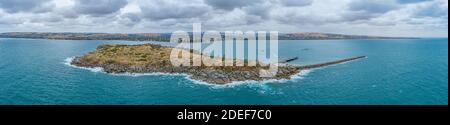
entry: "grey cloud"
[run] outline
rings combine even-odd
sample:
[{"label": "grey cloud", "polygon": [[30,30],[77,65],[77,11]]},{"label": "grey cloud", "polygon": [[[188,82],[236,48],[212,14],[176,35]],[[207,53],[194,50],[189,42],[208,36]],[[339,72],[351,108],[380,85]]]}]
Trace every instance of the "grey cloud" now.
[{"label": "grey cloud", "polygon": [[393,3],[395,2],[390,2],[390,0],[373,0],[367,1],[369,0],[357,0],[349,4],[349,9],[352,11],[361,11],[371,13],[384,13],[395,9],[398,8],[397,4]]},{"label": "grey cloud", "polygon": [[[322,31],[327,32],[331,30],[342,31],[345,35],[346,31],[362,32],[366,31],[383,33],[381,29],[388,28],[392,31],[405,32],[414,32],[412,31],[403,31],[399,28],[407,29],[411,27],[424,27],[428,26],[441,27],[448,27],[448,2],[444,0],[346,0],[342,1],[334,0],[188,0],[72,0],[75,4],[69,4],[56,0],[0,0],[0,25],[7,28],[0,29],[4,31],[13,31],[17,29],[25,31],[43,31],[56,29],[62,31],[89,31],[95,30],[110,32],[167,32],[183,29],[191,30],[193,22],[203,22],[205,29],[223,30],[234,29],[254,30],[258,27],[270,30],[280,30],[280,32],[315,31]],[[38,29],[40,25],[49,29]],[[441,34],[447,32],[442,29]],[[417,30],[413,33],[422,32]]]},{"label": "grey cloud", "polygon": [[23,23],[21,21],[11,20],[4,19],[0,18],[0,25],[13,25]]},{"label": "grey cloud", "polygon": [[353,21],[368,20],[379,16],[390,11],[400,8],[396,1],[388,0],[369,0],[371,1],[365,0],[355,0],[348,5],[348,12],[345,12],[347,13],[343,15],[344,20],[349,21]]},{"label": "grey cloud", "polygon": [[265,1],[259,0],[205,0],[206,4],[207,4],[217,9],[228,10],[233,10],[235,8],[240,8],[246,6],[248,6],[264,2]]},{"label": "grey cloud", "polygon": [[52,23],[59,22],[65,20],[62,17],[54,15],[44,14],[45,15],[40,15],[33,17],[30,18],[30,22],[37,22],[48,23]]},{"label": "grey cloud", "polygon": [[175,19],[192,18],[194,18],[199,17],[206,14],[206,13],[210,12],[210,7],[206,5],[202,4],[177,3],[168,2],[164,1],[152,1],[156,3],[148,5],[141,5],[140,7],[142,11],[143,16],[146,18],[153,20]]},{"label": "grey cloud", "polygon": [[432,1],[430,0],[397,0],[397,2],[402,4],[415,3],[421,2]]},{"label": "grey cloud", "polygon": [[205,27],[211,27],[209,28],[219,29],[225,27],[231,27],[247,25],[251,25],[263,22],[266,20],[264,19],[262,19],[261,16],[251,15],[246,13],[244,10],[240,9],[234,9],[234,10],[229,12],[218,14],[216,14],[212,15],[210,20],[209,20],[205,23]]},{"label": "grey cloud", "polygon": [[130,27],[134,26],[142,21],[141,17],[137,14],[133,13],[127,13],[122,15],[121,15],[118,21],[119,23],[124,25]]},{"label": "grey cloud", "polygon": [[366,12],[360,11],[357,11],[353,12],[347,12],[346,14],[342,15],[343,20],[346,21],[352,21],[367,20],[375,17],[379,15],[379,14],[368,13]]},{"label": "grey cloud", "polygon": [[37,12],[35,13],[47,12],[51,10],[52,8],[52,6],[46,4],[52,0],[0,0],[0,8],[9,13],[26,12]]},{"label": "grey cloud", "polygon": [[332,18],[326,17],[320,17],[318,16],[314,17],[309,14],[288,13],[287,13],[285,14],[282,15],[284,16],[276,18],[279,20],[277,21],[279,21],[286,24],[305,25],[321,25],[329,23],[335,23],[339,21],[337,20]]},{"label": "grey cloud", "polygon": [[118,11],[122,8],[128,4],[127,0],[76,0],[75,3],[75,5],[73,9],[77,12],[81,14],[84,14],[94,16],[101,16],[117,12]]},{"label": "grey cloud", "polygon": [[415,16],[418,17],[435,17],[448,18],[448,6],[446,7],[440,5],[440,3],[433,3],[431,4],[426,6],[422,8],[416,12],[415,11]]},{"label": "grey cloud", "polygon": [[262,18],[267,19],[269,18],[269,14],[271,10],[272,12],[273,7],[271,2],[264,2],[266,3],[262,3],[251,6],[248,6],[241,9],[243,10],[248,14],[256,16],[260,16]]},{"label": "grey cloud", "polygon": [[157,22],[160,25],[158,26],[167,27],[184,28],[186,27],[187,28],[191,28],[192,24],[194,21],[191,19],[186,18],[182,19],[171,19],[161,20]]},{"label": "grey cloud", "polygon": [[140,19],[139,15],[132,13],[126,13],[128,14],[124,14],[123,17],[124,17],[135,23],[137,23],[141,21],[141,17]]},{"label": "grey cloud", "polygon": [[313,0],[280,0],[281,4],[285,6],[307,6],[312,4],[313,2]]},{"label": "grey cloud", "polygon": [[73,10],[71,9],[65,9],[61,10],[57,12],[56,13],[61,15],[65,17],[65,18],[74,19],[79,17],[79,14]]},{"label": "grey cloud", "polygon": [[23,20],[15,17],[13,17],[7,15],[3,15],[5,16],[0,16],[0,25],[11,25],[20,24],[24,21]]}]

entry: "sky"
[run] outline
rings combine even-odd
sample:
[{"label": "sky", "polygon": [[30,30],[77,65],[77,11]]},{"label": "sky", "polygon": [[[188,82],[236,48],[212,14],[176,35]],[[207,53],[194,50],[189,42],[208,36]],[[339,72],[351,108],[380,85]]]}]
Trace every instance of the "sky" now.
[{"label": "sky", "polygon": [[415,37],[448,37],[448,0],[0,0],[0,32],[91,32],[114,33],[167,33],[180,30],[192,31],[192,23],[202,23],[202,30],[231,31],[277,31],[286,33],[303,32],[317,32],[362,35]]}]

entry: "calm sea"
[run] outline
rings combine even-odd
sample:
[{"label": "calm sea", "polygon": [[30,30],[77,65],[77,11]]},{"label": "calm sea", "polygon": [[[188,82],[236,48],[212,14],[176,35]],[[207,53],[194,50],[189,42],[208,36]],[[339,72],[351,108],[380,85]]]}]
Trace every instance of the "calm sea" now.
[{"label": "calm sea", "polygon": [[75,41],[53,40],[5,39],[0,39],[0,104],[308,104],[409,104],[414,105],[419,104],[448,105],[448,39],[386,40],[344,40],[280,41],[280,56],[285,58],[290,57],[300,57],[294,64],[305,64],[321,62],[353,56],[365,55],[369,58],[360,60],[303,72],[292,81],[271,81],[263,83],[249,82],[238,83],[227,86],[220,86],[208,85],[187,79],[183,76],[158,74],[144,75],[109,75],[94,69],[81,69],[65,64],[70,57],[79,56],[94,50],[99,44],[139,44],[139,42],[111,41]]}]

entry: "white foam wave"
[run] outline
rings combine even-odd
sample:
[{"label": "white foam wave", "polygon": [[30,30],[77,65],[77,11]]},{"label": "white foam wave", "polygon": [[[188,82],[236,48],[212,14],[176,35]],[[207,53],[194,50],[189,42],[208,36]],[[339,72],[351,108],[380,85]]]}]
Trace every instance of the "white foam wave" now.
[{"label": "white foam wave", "polygon": [[103,68],[99,67],[95,67],[91,68],[81,67],[73,65],[71,63],[75,57],[68,57],[70,58],[66,58],[64,62],[64,64],[71,67],[76,68],[87,70],[94,72],[102,72],[104,71]]},{"label": "white foam wave", "polygon": [[288,79],[271,79],[260,81],[253,80],[239,81],[234,81],[234,82],[223,85],[210,84],[205,82],[200,81],[188,78],[189,80],[194,81],[194,83],[209,85],[214,87],[215,88],[225,88],[238,86],[247,85],[253,86],[254,85],[265,85],[269,83],[284,83],[301,80],[302,79],[309,74],[312,70],[303,70],[298,73],[290,77],[292,78]]}]

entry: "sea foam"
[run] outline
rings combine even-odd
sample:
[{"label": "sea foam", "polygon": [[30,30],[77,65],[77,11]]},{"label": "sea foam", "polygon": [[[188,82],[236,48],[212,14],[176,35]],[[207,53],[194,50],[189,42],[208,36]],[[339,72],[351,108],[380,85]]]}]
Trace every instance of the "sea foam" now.
[{"label": "sea foam", "polygon": [[87,70],[94,72],[102,72],[104,71],[103,68],[99,67],[89,68],[76,66],[71,64],[71,63],[75,57],[68,57],[70,58],[66,58],[64,61],[64,64],[71,67],[76,68]]}]

